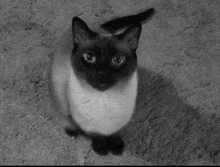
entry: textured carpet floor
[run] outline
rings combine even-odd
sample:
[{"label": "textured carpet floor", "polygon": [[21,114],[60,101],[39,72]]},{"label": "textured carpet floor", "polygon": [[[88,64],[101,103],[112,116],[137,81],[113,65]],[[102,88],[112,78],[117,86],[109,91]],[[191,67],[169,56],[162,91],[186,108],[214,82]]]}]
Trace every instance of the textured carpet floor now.
[{"label": "textured carpet floor", "polygon": [[[206,164],[220,164],[220,36],[220,1],[215,0],[104,0],[21,0],[0,1],[0,142],[0,165],[132,165],[146,165],[152,164],[169,165]],[[157,13],[144,25],[138,50],[139,74],[139,90],[136,111],[129,125],[121,132],[126,144],[126,150],[122,156],[109,155],[105,157],[99,156],[92,151],[90,146],[91,142],[83,137],[77,139],[71,138],[62,132],[60,128],[51,121],[55,113],[49,104],[48,84],[49,78],[48,72],[51,58],[57,42],[60,36],[71,24],[72,17],[77,15],[87,22],[92,27],[96,27],[101,23],[117,16],[122,16],[140,12],[149,7],[154,7]]]}]

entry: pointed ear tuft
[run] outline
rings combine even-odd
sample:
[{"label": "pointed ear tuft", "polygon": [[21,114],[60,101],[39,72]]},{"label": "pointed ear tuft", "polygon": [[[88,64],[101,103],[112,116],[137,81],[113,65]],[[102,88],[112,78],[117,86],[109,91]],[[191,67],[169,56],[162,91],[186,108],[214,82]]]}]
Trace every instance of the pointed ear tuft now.
[{"label": "pointed ear tuft", "polygon": [[121,34],[119,35],[121,40],[130,48],[133,50],[136,50],[138,45],[140,35],[141,31],[142,28],[141,23],[136,23],[138,24],[135,24],[131,26],[127,29]]},{"label": "pointed ear tuft", "polygon": [[78,43],[87,41],[88,40],[92,40],[90,39],[94,37],[95,35],[96,37],[96,33],[89,29],[89,28],[85,22],[81,19],[77,17],[73,17],[72,22],[72,31],[74,42]]}]

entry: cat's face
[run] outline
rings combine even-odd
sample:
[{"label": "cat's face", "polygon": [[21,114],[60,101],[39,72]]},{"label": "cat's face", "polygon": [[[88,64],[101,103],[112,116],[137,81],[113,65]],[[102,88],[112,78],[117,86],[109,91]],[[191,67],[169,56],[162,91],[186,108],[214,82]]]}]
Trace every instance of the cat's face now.
[{"label": "cat's face", "polygon": [[75,73],[77,77],[81,80],[85,81],[89,84],[94,88],[98,90],[103,91],[111,87],[119,82],[126,82],[133,74],[137,67],[137,60],[136,51],[141,30],[141,24],[134,25],[126,30],[122,34],[116,35],[112,35],[106,36],[98,34],[90,30],[86,24],[79,18],[74,17],[72,24],[74,47],[71,58],[71,63]]}]

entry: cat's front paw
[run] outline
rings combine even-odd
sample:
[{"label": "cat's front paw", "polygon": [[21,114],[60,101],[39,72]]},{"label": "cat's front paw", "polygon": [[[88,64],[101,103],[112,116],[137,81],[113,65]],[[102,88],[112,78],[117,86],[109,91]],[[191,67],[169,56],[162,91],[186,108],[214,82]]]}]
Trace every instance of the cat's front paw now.
[{"label": "cat's front paw", "polygon": [[108,146],[106,140],[92,139],[92,147],[95,152],[100,155],[105,156],[108,154]]},{"label": "cat's front paw", "polygon": [[121,155],[123,153],[125,146],[124,142],[121,138],[120,136],[116,135],[114,136],[108,137],[107,141],[108,141],[109,150],[113,153],[111,154],[117,155]]}]

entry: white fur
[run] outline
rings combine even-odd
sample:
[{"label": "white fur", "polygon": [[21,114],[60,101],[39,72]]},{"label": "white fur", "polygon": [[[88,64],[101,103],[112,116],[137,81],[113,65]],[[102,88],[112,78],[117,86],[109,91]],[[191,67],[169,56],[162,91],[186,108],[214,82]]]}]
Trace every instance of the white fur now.
[{"label": "white fur", "polygon": [[127,124],[132,116],[134,109],[136,100],[137,90],[137,71],[135,71],[129,81],[125,83],[120,83],[116,85],[108,90],[102,92],[95,89],[90,86],[85,82],[79,81],[71,69],[69,81],[69,89],[68,93],[70,105],[70,111],[73,118],[80,126],[84,131],[89,132],[94,132],[99,133],[105,135],[109,135],[117,131]]}]

